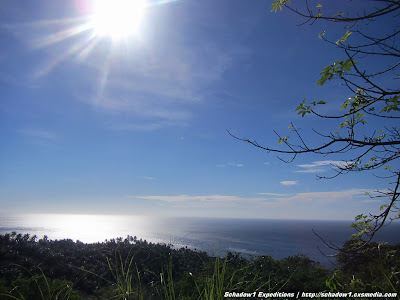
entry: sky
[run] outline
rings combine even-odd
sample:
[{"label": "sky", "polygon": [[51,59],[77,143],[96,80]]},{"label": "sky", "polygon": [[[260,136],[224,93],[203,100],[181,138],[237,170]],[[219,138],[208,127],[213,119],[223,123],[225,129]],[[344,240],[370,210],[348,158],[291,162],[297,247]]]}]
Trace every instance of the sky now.
[{"label": "sky", "polygon": [[321,87],[316,86],[320,71],[335,60],[343,58],[343,53],[318,38],[318,33],[325,30],[328,38],[339,39],[345,31],[343,25],[322,23],[298,26],[303,20],[287,11],[270,13],[270,1],[206,0],[147,1],[135,31],[125,36],[114,36],[95,27],[91,21],[94,13],[93,2],[81,0],[70,1],[4,0],[0,8],[0,144],[0,205],[4,213],[128,214],[135,215],[302,219],[352,219],[360,213],[376,211],[380,200],[369,198],[364,192],[387,186],[371,174],[348,175],[329,180],[317,180],[316,175],[332,175],[331,164],[340,162],[347,157],[304,155],[287,165],[272,153],[268,153],[232,138],[227,132],[254,140],[263,145],[279,147],[275,130],[284,136],[289,134],[288,126],[293,122],[303,133],[309,143],[318,145],[319,137],[312,133],[312,128],[334,130],[338,125],[311,116],[303,119],[296,114],[295,109],[304,98],[328,101],[324,112],[333,112],[350,95],[337,81]]}]

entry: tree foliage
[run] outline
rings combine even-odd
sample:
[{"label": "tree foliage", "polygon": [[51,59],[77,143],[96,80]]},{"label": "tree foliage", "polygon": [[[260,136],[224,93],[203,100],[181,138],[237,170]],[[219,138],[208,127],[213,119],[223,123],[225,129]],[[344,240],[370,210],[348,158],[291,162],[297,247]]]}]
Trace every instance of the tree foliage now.
[{"label": "tree foliage", "polygon": [[86,244],[69,240],[51,240],[45,237],[38,240],[28,234],[23,235],[15,233],[0,235],[0,299],[80,299],[78,292],[87,299],[223,299],[225,291],[233,292],[254,291],[281,291],[290,292],[323,290],[327,279],[331,276],[332,272],[303,255],[290,256],[281,260],[276,260],[269,256],[242,257],[240,253],[227,253],[225,259],[210,256],[204,252],[198,252],[185,248],[175,249],[170,245],[149,243],[131,236],[109,240],[102,243]]},{"label": "tree foliage", "polygon": [[87,244],[70,240],[51,240],[47,238],[38,239],[34,236],[13,233],[0,236],[0,299],[50,299],[205,299],[223,299],[225,292],[283,292],[297,294],[298,291],[311,292],[399,292],[400,244],[393,245],[369,243],[364,249],[348,252],[358,247],[356,241],[347,241],[337,257],[336,270],[329,270],[301,254],[277,260],[268,255],[244,257],[239,253],[228,252],[224,258],[209,256],[205,253],[192,251],[186,248],[174,249],[169,245],[154,244],[132,237],[112,239],[103,243]]},{"label": "tree foliage", "polygon": [[[283,136],[276,132],[280,147],[275,148],[267,145],[259,145],[257,141],[246,138],[240,138],[228,131],[233,137],[263,150],[289,156],[284,162],[292,162],[298,155],[312,153],[324,156],[338,154],[342,154],[344,158],[341,164],[331,165],[335,172],[333,176],[320,178],[332,178],[340,175],[357,172],[370,171],[388,184],[387,189],[377,190],[373,193],[369,193],[370,197],[379,198],[384,203],[380,208],[380,212],[357,216],[353,227],[359,232],[355,237],[365,236],[364,241],[359,242],[359,247],[366,246],[381,227],[400,217],[398,203],[400,183],[400,172],[398,160],[400,156],[400,130],[399,126],[400,92],[399,86],[400,44],[400,0],[377,0],[370,2],[365,6],[354,4],[348,12],[336,11],[331,13],[332,9],[321,3],[306,0],[293,6],[290,0],[274,0],[271,7],[271,12],[277,12],[285,8],[305,19],[300,25],[314,25],[320,22],[329,22],[342,25],[343,35],[338,39],[329,39],[327,32],[321,32],[318,37],[343,52],[344,59],[334,61],[322,70],[317,85],[322,86],[334,80],[339,81],[348,92],[348,97],[337,105],[337,114],[326,115],[320,112],[320,106],[327,103],[323,100],[309,101],[305,98],[296,109],[297,113],[303,117],[313,115],[327,121],[331,119],[339,121],[336,128],[326,132],[321,132],[313,129],[319,143],[311,145],[292,122],[289,127],[291,135]],[[383,176],[382,169],[386,172]],[[329,2],[328,6],[335,2]]]}]

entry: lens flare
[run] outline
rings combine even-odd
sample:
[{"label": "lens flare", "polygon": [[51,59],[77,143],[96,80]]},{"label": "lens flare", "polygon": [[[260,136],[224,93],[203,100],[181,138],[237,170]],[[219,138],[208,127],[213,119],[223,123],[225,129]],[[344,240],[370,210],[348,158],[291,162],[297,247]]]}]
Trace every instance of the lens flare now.
[{"label": "lens flare", "polygon": [[98,36],[107,36],[117,40],[129,37],[138,33],[138,30],[144,15],[145,9],[145,0],[96,0],[93,6],[93,14],[90,21],[90,25]]}]

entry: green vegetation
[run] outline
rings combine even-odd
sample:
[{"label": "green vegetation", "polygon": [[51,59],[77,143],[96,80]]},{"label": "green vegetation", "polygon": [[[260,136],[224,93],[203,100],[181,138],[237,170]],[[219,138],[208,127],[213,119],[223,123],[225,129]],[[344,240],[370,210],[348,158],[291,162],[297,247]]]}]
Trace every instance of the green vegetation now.
[{"label": "green vegetation", "polygon": [[269,256],[256,256],[246,259],[238,253],[227,253],[224,258],[208,256],[205,252],[196,252],[186,248],[174,249],[170,245],[154,244],[132,237],[113,239],[102,243],[86,244],[69,240],[49,240],[46,236],[39,240],[34,236],[13,233],[0,236],[0,299],[38,299],[42,300],[67,299],[230,299],[224,296],[226,292],[264,293],[283,292],[287,293],[308,292],[396,292],[400,293],[400,245],[370,244],[365,250],[346,251],[358,246],[355,241],[350,241],[345,244],[337,259],[338,266],[337,270],[328,270],[303,255],[292,256],[281,260],[276,260]]}]

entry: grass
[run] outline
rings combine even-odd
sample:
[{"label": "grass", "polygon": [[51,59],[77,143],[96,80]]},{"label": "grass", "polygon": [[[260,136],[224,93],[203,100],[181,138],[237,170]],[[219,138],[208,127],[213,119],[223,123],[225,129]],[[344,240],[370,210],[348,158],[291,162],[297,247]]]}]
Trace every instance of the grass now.
[{"label": "grass", "polygon": [[[193,278],[193,274],[189,274],[195,285],[195,293],[188,295],[177,294],[174,284],[171,260],[166,272],[166,277],[162,272],[161,276],[161,280],[164,293],[164,299],[169,300],[185,299],[208,300],[217,300],[228,299],[224,296],[226,292],[242,292],[248,290],[248,286],[252,286],[251,293],[267,289],[268,293],[278,292],[282,290],[289,281],[293,274],[290,275],[285,281],[272,284],[273,280],[270,276],[267,282],[262,281],[263,276],[257,273],[249,280],[245,276],[250,273],[250,267],[248,266],[233,270],[228,268],[226,256],[223,260],[218,256],[217,256],[212,267],[206,271],[204,277],[199,276],[197,279]],[[188,277],[186,281],[190,280]]]},{"label": "grass", "polygon": [[7,292],[3,293],[0,293],[0,299],[30,300],[70,300],[81,299],[77,292],[73,290],[73,286],[70,281],[56,279],[52,280],[47,277],[39,267],[40,275],[34,275],[28,270],[22,266],[18,266],[30,274],[29,279],[18,279],[13,282],[13,288]]},{"label": "grass", "polygon": [[[235,269],[229,268],[227,262],[227,256],[222,260],[218,255],[211,266],[204,263],[204,272],[195,277],[190,273],[175,285],[173,276],[172,257],[170,257],[169,263],[164,271],[160,273],[160,282],[162,293],[154,293],[152,298],[169,300],[186,299],[209,300],[218,300],[227,299],[224,296],[225,292],[230,292],[235,291],[240,292],[246,290],[247,286],[256,286],[253,292],[266,289],[271,293],[280,291],[286,284],[290,280],[291,276],[283,282],[277,282],[273,284],[273,279],[269,276],[268,281],[262,281],[263,276],[257,273],[253,275],[251,279],[246,278],[250,271],[248,266]],[[81,269],[83,271],[109,281],[110,289],[101,291],[102,295],[98,295],[97,299],[113,299],[126,300],[135,299],[140,300],[149,299],[149,294],[147,290],[142,287],[140,273],[134,259],[135,257],[130,251],[124,259],[119,251],[115,251],[113,259],[106,258],[109,270],[113,279],[111,280],[106,279],[90,271]],[[14,288],[8,293],[0,294],[8,299],[25,300],[69,300],[81,299],[77,292],[72,290],[72,284],[64,281],[55,282],[48,279],[40,269],[41,275],[36,275],[30,274],[31,278],[14,282]],[[186,288],[181,284],[193,284]],[[35,288],[31,289],[34,282]]]},{"label": "grass", "polygon": [[[119,299],[123,300],[131,298],[135,293],[133,286],[133,273],[132,271],[134,255],[129,252],[128,256],[126,257],[125,262],[122,258],[121,254],[116,251],[115,254],[115,260],[113,263],[107,256],[107,263],[114,279],[117,287],[117,295]],[[137,291],[138,299],[142,300],[141,292],[140,275],[137,269],[137,267],[135,264],[136,274],[138,277]]]}]

